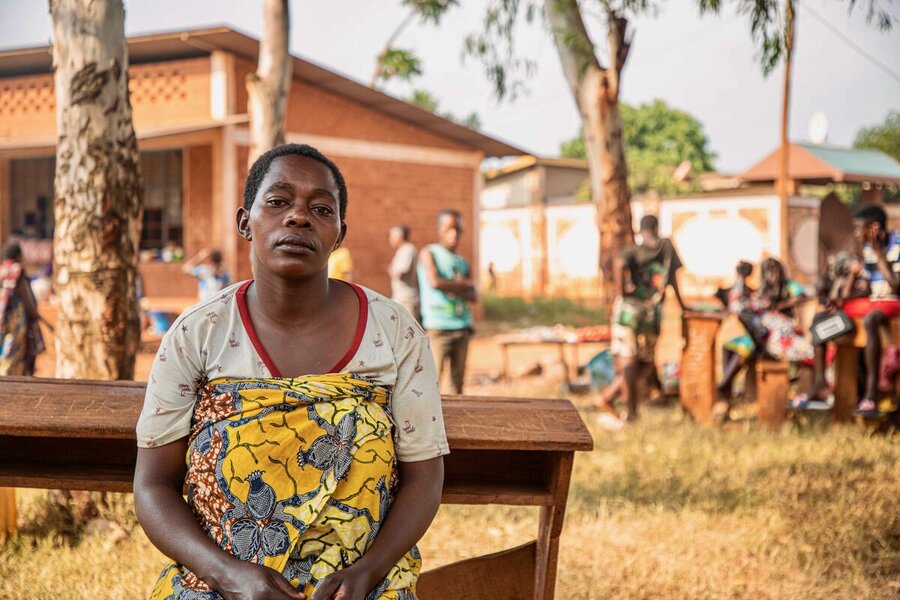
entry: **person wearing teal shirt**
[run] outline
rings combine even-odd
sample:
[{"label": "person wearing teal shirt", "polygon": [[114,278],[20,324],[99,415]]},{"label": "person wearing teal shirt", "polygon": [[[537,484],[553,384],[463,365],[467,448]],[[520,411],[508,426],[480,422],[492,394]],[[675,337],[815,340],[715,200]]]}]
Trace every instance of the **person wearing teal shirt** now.
[{"label": "person wearing teal shirt", "polygon": [[462,394],[469,339],[472,334],[472,317],[469,304],[475,301],[477,296],[474,282],[471,278],[469,266],[465,259],[456,253],[463,230],[462,215],[457,210],[445,209],[438,214],[438,243],[428,245],[420,252],[418,264],[418,276],[422,324],[428,333],[439,374],[443,377],[444,365],[449,362],[453,393]]}]

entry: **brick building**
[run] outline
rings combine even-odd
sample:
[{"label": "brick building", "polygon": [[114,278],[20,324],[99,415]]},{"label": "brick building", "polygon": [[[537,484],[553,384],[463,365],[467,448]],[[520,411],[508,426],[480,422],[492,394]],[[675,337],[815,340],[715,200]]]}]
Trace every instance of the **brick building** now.
[{"label": "brick building", "polygon": [[[259,42],[226,27],[133,37],[128,40],[131,103],[140,152],[145,191],[141,250],[155,250],[173,241],[190,256],[207,246],[222,248],[228,267],[240,278],[250,277],[248,249],[235,233],[235,213],[240,204],[247,167],[248,144],[246,75],[255,70]],[[314,145],[338,163],[347,179],[349,194],[347,245],[353,254],[358,281],[384,293],[390,289],[385,269],[392,252],[387,244],[388,226],[402,221],[412,228],[413,241],[419,246],[432,240],[436,214],[442,207],[459,209],[471,226],[460,251],[474,264],[478,263],[476,204],[481,188],[480,162],[486,157],[520,154],[518,149],[367,87],[307,61],[295,57],[287,118],[287,140]],[[34,263],[49,259],[53,228],[53,185],[56,119],[49,46],[0,51],[0,244],[14,236],[26,240]],[[180,274],[180,265],[152,261],[140,264],[148,295],[178,296],[195,294],[195,282]]]}]

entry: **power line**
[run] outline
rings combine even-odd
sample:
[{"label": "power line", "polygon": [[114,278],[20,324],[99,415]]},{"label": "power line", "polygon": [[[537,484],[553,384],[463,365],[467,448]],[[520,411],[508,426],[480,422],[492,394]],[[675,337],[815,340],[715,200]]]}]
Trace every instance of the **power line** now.
[{"label": "power line", "polygon": [[886,65],[870,54],[846,36],[823,17],[814,10],[806,2],[800,2],[800,6],[806,10],[824,26],[845,43],[874,65],[878,67],[899,83],[900,83],[900,75],[894,72]]}]

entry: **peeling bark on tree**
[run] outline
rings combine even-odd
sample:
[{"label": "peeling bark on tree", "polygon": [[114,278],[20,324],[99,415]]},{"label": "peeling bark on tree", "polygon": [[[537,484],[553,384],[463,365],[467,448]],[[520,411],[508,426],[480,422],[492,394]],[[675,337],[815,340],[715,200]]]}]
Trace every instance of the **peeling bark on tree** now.
[{"label": "peeling bark on tree", "polygon": [[132,379],[139,341],[139,316],[135,283],[141,212],[141,186],[138,149],[133,127],[128,87],[127,54],[124,30],[124,8],[121,0],[50,0],[54,32],[53,55],[58,134],[55,183],[54,283],[59,305],[56,329],[56,377],[87,379]]},{"label": "peeling bark on tree", "polygon": [[248,169],[259,156],[268,150],[285,142],[285,124],[287,100],[292,76],[292,65],[288,51],[289,9],[287,0],[265,0],[264,9],[264,32],[260,42],[258,66],[257,72],[247,75],[248,105],[250,116],[250,149],[248,155]]},{"label": "peeling bark on tree", "polygon": [[613,13],[608,14],[608,42],[612,63],[604,68],[595,56],[593,44],[583,22],[577,2],[570,0],[546,0],[545,10],[568,84],[581,116],[593,198],[597,208],[597,217],[600,234],[600,260],[606,298],[612,299],[612,264],[625,246],[633,243],[628,175],[619,101],[621,73],[627,59],[630,43],[626,35],[627,20]]}]

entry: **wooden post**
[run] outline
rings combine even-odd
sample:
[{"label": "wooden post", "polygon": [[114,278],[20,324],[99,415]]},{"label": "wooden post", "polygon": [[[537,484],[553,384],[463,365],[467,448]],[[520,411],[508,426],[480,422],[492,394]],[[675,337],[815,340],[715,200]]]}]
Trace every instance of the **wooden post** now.
[{"label": "wooden post", "polygon": [[745,368],[744,385],[744,398],[746,402],[756,402],[758,397],[757,374],[757,362],[755,358],[751,358],[747,363]]},{"label": "wooden post", "polygon": [[834,388],[834,394],[833,421],[837,423],[851,421],[858,399],[858,375],[859,361],[861,349],[852,343],[852,340],[846,340],[851,343],[837,343],[837,351],[835,357],[834,371],[835,375]]},{"label": "wooden post", "polygon": [[716,335],[725,315],[721,313],[686,312],[682,315],[685,325],[687,342],[682,356],[680,390],[680,398],[682,406],[699,424],[710,424],[712,420],[712,407],[716,400],[715,369],[715,357]]},{"label": "wooden post", "polygon": [[781,149],[779,177],[777,187],[780,200],[781,222],[781,258],[783,262],[789,260],[789,233],[788,226],[789,212],[788,199],[793,190],[789,188],[789,149],[788,130],[789,124],[792,59],[795,19],[794,0],[787,0],[786,4],[785,27],[785,69],[783,87],[781,131]]}]

